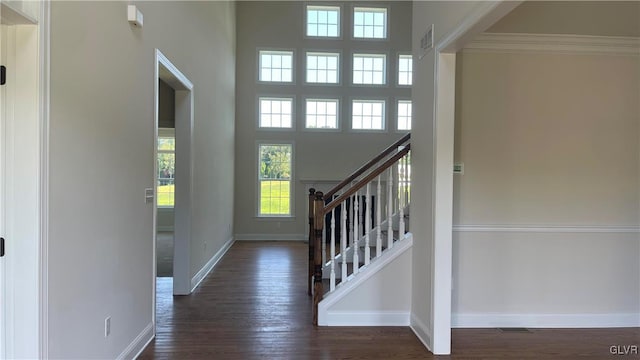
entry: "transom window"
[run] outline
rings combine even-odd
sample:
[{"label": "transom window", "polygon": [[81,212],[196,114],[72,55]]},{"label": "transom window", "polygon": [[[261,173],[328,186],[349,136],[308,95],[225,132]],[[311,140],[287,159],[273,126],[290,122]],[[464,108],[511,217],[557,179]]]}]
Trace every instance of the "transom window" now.
[{"label": "transom window", "polygon": [[381,85],[385,84],[386,55],[372,54],[353,54],[353,84],[364,84]]},{"label": "transom window", "polygon": [[363,130],[384,130],[385,110],[385,100],[353,100],[352,105],[352,129]]},{"label": "transom window", "polygon": [[305,126],[309,129],[338,129],[338,99],[306,99],[306,115]]},{"label": "transom window", "polygon": [[292,168],[292,144],[260,144],[258,153],[259,159],[258,179],[259,181],[259,197],[258,216],[291,216],[291,190]]},{"label": "transom window", "polygon": [[157,164],[158,173],[157,194],[157,207],[174,207],[175,197],[175,137],[174,129],[166,128],[160,128],[158,135]]},{"label": "transom window", "polygon": [[292,128],[292,110],[293,98],[267,98],[261,97],[259,100],[259,128]]},{"label": "transom window", "polygon": [[307,5],[307,28],[306,35],[312,37],[339,37],[340,33],[340,7],[336,6],[317,6]]},{"label": "transom window", "polygon": [[353,34],[354,38],[365,38],[382,39],[386,38],[386,30],[387,8],[376,8],[356,7],[354,10],[354,23]]},{"label": "transom window", "polygon": [[397,130],[411,130],[411,122],[412,106],[412,102],[408,100],[399,100],[397,104]]},{"label": "transom window", "polygon": [[259,51],[259,80],[267,82],[293,82],[293,51],[265,51]]},{"label": "transom window", "polygon": [[409,86],[412,85],[412,55],[399,55],[398,72],[398,85],[405,85]]},{"label": "transom window", "polygon": [[306,79],[307,83],[326,83],[337,84],[339,80],[338,66],[339,62],[339,53],[308,52],[306,66],[307,64]]}]

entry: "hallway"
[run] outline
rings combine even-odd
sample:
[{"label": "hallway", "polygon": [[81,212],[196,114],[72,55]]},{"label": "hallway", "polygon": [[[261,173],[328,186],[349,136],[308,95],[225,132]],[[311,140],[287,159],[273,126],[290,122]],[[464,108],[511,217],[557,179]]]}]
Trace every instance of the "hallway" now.
[{"label": "hallway", "polygon": [[307,244],[300,242],[236,242],[227,254],[191,296],[171,297],[171,278],[158,279],[157,333],[156,338],[142,354],[139,359],[165,358],[182,359],[326,359],[351,358],[374,359],[424,358],[430,355],[408,327],[362,328],[314,328],[311,324],[311,298],[306,294]]},{"label": "hallway", "polygon": [[[173,297],[171,278],[158,278],[157,336],[141,355],[140,359],[413,359],[431,359],[436,358],[426,350],[408,327],[314,328],[311,324],[311,298],[306,294],[307,244],[302,242],[235,242],[227,254],[191,296]],[[611,356],[611,346],[640,345],[640,329],[531,329],[527,331],[502,331],[498,329],[454,329],[452,335],[453,356],[440,358],[465,359],[600,359]]]}]

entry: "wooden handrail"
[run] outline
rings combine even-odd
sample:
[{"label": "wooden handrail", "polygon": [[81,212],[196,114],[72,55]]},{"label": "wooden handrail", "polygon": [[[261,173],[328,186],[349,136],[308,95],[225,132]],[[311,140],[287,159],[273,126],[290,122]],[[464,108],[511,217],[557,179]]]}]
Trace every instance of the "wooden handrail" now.
[{"label": "wooden handrail", "polygon": [[[344,193],[324,206],[322,217],[328,213],[363,187],[387,169],[393,165],[401,158],[405,156],[410,150],[411,144],[406,144],[403,149],[398,152],[358,182]],[[327,199],[326,194],[323,199]]]},{"label": "wooden handrail", "polygon": [[408,133],[400,139],[381,152],[381,153],[372,159],[364,165],[355,171],[348,177],[340,183],[324,194],[324,200],[330,199],[342,188],[350,183],[355,179],[396,149],[402,144],[408,141],[411,137],[411,133]]}]

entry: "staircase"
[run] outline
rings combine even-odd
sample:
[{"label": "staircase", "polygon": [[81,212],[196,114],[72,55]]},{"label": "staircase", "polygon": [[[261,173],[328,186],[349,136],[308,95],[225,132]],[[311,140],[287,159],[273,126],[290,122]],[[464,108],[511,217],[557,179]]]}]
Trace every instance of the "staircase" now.
[{"label": "staircase", "polygon": [[309,189],[309,266],[308,293],[313,296],[313,324],[318,326],[318,306],[324,297],[330,297],[333,292],[346,289],[349,282],[356,283],[359,277],[364,278],[372,276],[366,272],[379,271],[381,267],[400,254],[392,251],[393,246],[408,239],[410,192],[410,134],[407,134],[357,170],[327,193],[318,192],[313,189]]}]

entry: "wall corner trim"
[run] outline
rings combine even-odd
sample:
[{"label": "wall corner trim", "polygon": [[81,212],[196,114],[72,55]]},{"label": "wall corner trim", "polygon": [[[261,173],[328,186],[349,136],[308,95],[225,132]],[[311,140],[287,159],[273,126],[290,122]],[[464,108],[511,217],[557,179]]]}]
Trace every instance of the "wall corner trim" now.
[{"label": "wall corner trim", "polygon": [[206,276],[211,272],[217,263],[218,263],[231,247],[235,241],[234,237],[231,237],[213,257],[196,273],[191,280],[191,293],[195,290]]},{"label": "wall corner trim", "polygon": [[415,314],[416,313],[411,313],[410,318],[410,323],[409,327],[418,338],[429,351],[432,351],[432,347],[431,345],[433,340],[431,333],[430,328],[425,325]]},{"label": "wall corner trim", "polygon": [[548,53],[572,55],[607,55],[630,56],[640,56],[640,37],[626,37],[579,35],[549,34],[505,33],[481,33],[475,39],[464,47],[463,52],[493,52],[516,53]]},{"label": "wall corner trim", "polygon": [[116,359],[121,360],[136,359],[143,351],[147,346],[155,337],[155,327],[153,322],[150,322],[140,333],[124,350]]}]

